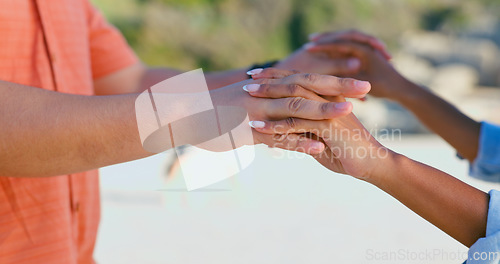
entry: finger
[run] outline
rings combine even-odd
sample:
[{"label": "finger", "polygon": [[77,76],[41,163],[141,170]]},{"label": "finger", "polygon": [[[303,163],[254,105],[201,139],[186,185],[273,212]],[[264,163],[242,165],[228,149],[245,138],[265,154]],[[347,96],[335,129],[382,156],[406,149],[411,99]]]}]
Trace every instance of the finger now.
[{"label": "finger", "polygon": [[274,147],[283,149],[287,150],[296,151],[304,153],[313,155],[322,153],[324,151],[325,147],[324,143],[307,137],[303,135],[296,134],[280,135],[273,135],[256,132],[255,135],[259,142],[267,145],[270,147]]},{"label": "finger", "polygon": [[382,52],[387,59],[391,58],[390,54],[387,52],[385,43],[375,37],[359,31],[355,30],[349,30],[347,31],[326,33],[313,35],[313,41],[318,44],[325,44],[341,40],[354,41],[372,46],[374,48]]},{"label": "finger", "polygon": [[330,102],[344,102],[345,100],[345,98],[341,96],[322,96],[322,98]]},{"label": "finger", "polygon": [[[337,41],[353,41],[364,44],[369,45],[380,52],[384,57],[386,60],[390,60],[392,57],[387,50],[385,43],[384,43],[380,40],[374,37],[357,32],[358,33],[353,33],[349,35],[342,35],[338,37]],[[320,44],[327,44],[325,43],[321,43],[321,41],[317,43]]]},{"label": "finger", "polygon": [[279,82],[289,84],[297,84],[318,94],[328,96],[341,96],[352,98],[362,98],[370,91],[371,87],[370,82],[362,81],[350,78],[341,78],[329,75],[323,75],[311,73],[304,74],[297,74],[286,77]]},{"label": "finger", "polygon": [[349,114],[352,110],[352,104],[349,102],[320,102],[299,97],[289,97],[291,98],[274,99],[267,101],[268,105],[266,106],[267,112],[267,116],[271,119],[277,120],[292,117],[314,120],[322,120],[335,118]]},{"label": "finger", "polygon": [[347,31],[331,33],[313,34],[309,39],[316,44],[326,44],[339,41],[355,41],[364,44],[369,45],[375,49],[381,52],[385,59],[390,60],[392,57],[387,50],[385,43],[379,39],[375,37],[361,32],[356,30],[351,30]]},{"label": "finger", "polygon": [[324,135],[325,132],[330,134],[333,129],[332,128],[328,129],[332,124],[330,120],[310,120],[298,118],[287,118],[282,120],[272,121],[250,121],[249,126],[253,128],[257,131],[261,133],[268,134],[296,134],[311,133],[319,137],[323,137],[324,136],[329,137],[329,135]]},{"label": "finger", "polygon": [[255,97],[268,98],[276,99],[280,98],[295,97],[301,97],[306,99],[319,101],[322,102],[327,102],[327,101],[315,93],[299,85],[295,84],[248,84],[243,87],[243,90],[247,91],[251,95]]},{"label": "finger", "polygon": [[[342,53],[346,56],[353,56],[361,60],[371,55],[374,51],[367,46],[362,44],[356,43],[337,42],[337,43],[324,44],[320,45],[313,45],[308,48],[308,51],[312,53],[322,53],[326,54],[331,57],[338,57],[338,53]],[[382,56],[382,55],[379,51],[375,51],[375,55]]]},{"label": "finger", "polygon": [[295,74],[299,73],[299,71],[295,70],[285,70],[274,68],[268,68],[264,69],[255,69],[251,71],[247,72],[247,74],[251,75],[254,80],[266,78],[267,79],[279,79]]},{"label": "finger", "polygon": [[352,58],[340,58],[332,59],[331,61],[333,70],[334,68],[335,70],[335,74],[333,75],[347,76],[352,75],[358,73],[361,68],[362,64],[360,60],[360,59],[354,57]]},{"label": "finger", "polygon": [[307,43],[302,47],[309,52],[317,50],[317,46],[324,46],[328,45],[329,47],[329,54],[328,54],[330,58],[344,57],[350,53],[352,49],[350,49],[344,45],[336,45],[341,43],[343,42],[331,42],[322,44],[310,42],[311,43]]},{"label": "finger", "polygon": [[374,51],[370,47],[365,45],[353,42],[333,42],[331,43],[323,44],[319,44],[313,43],[315,44],[308,45],[307,50],[312,53],[316,53],[321,52],[327,53],[331,57],[338,57],[339,53],[345,56],[354,55],[361,56]]}]

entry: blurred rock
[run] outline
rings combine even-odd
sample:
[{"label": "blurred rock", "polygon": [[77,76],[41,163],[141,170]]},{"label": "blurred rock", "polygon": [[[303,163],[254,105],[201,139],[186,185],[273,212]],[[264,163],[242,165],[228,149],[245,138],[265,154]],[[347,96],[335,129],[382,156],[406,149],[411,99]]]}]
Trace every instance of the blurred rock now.
[{"label": "blurred rock", "polygon": [[429,87],[439,95],[450,100],[463,97],[463,95],[471,93],[477,84],[479,76],[476,70],[470,66],[463,64],[450,64],[438,67],[437,67],[432,80]]},{"label": "blurred rock", "polygon": [[472,118],[476,120],[487,120],[495,123],[500,124],[500,89],[493,87],[480,87],[475,89],[472,93],[467,95],[463,99],[461,103],[456,104],[457,107]]},{"label": "blurred rock", "polygon": [[427,60],[433,65],[440,65],[454,63],[461,63],[472,67],[479,72],[479,82],[481,85],[494,86],[500,85],[500,81],[498,77],[500,70],[500,50],[494,41],[487,39],[482,39],[466,37],[461,38],[436,32],[411,32],[405,34],[402,39],[402,45],[405,52],[422,58]]},{"label": "blurred rock", "polygon": [[401,52],[393,57],[393,64],[396,69],[404,76],[414,82],[426,85],[429,85],[432,79],[434,72],[434,68],[428,60],[424,59],[412,54]]},{"label": "blurred rock", "polygon": [[445,62],[447,58],[449,58],[451,54],[450,48],[452,40],[447,36],[441,33],[437,32],[425,32],[420,31],[416,32],[407,32],[402,36],[401,41],[402,51],[411,54],[415,55],[430,61],[434,65],[441,64]]}]

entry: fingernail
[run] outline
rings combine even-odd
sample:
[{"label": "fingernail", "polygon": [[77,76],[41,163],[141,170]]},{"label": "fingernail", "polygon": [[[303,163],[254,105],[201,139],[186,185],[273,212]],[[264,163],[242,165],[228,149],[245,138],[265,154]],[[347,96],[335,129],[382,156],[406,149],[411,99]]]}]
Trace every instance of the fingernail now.
[{"label": "fingernail", "polygon": [[360,90],[369,90],[371,87],[370,83],[366,81],[355,81],[354,83],[355,87],[359,89]]},{"label": "fingernail", "polygon": [[347,65],[349,69],[356,69],[360,67],[361,63],[359,59],[355,58],[352,58],[347,61]]},{"label": "fingernail", "polygon": [[316,46],[315,43],[310,42],[305,44],[304,43],[303,48],[307,50],[312,48]]},{"label": "fingernail", "polygon": [[312,41],[313,40],[315,40],[319,35],[320,37],[320,33],[315,32],[315,33],[310,34],[308,37],[308,39]]},{"label": "fingernail", "polygon": [[250,127],[255,128],[264,128],[265,126],[265,122],[261,121],[250,121],[249,124]]},{"label": "fingernail", "polygon": [[249,84],[244,86],[243,85],[243,90],[247,91],[248,92],[255,92],[259,89],[260,85],[258,84]]},{"label": "fingernail", "polygon": [[349,108],[350,106],[350,102],[343,102],[341,103],[337,103],[335,104],[335,108],[338,110],[345,110]]},{"label": "fingernail", "polygon": [[255,75],[260,73],[264,70],[261,68],[255,68],[257,69],[253,69],[247,72],[246,74],[249,75]]},{"label": "fingernail", "polygon": [[314,141],[316,142],[312,142],[310,147],[310,151],[312,152],[314,151],[316,153],[322,153],[320,152],[324,151],[325,147],[323,143],[318,141]]}]

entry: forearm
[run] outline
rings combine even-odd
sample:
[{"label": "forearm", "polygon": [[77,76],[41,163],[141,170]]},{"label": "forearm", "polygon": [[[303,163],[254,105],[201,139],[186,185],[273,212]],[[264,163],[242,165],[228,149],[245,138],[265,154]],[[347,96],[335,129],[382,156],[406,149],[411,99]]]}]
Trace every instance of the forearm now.
[{"label": "forearm", "polygon": [[470,161],[474,160],[477,154],[478,150],[480,131],[480,124],[467,116],[461,112],[455,107],[430,91],[425,89],[402,78],[394,83],[399,91],[393,98],[408,109],[426,126],[431,130],[439,135],[457,150],[459,154]]},{"label": "forearm", "polygon": [[139,138],[134,108],[136,95],[100,96],[86,96],[63,94],[6,82],[0,81],[0,89],[2,93],[0,100],[0,135],[0,176],[14,176],[35,177],[59,175],[89,170],[112,164],[138,159],[150,155],[143,149]]},{"label": "forearm", "polygon": [[[226,71],[214,72],[205,73],[207,83],[209,90],[211,90],[226,86],[234,83],[242,81],[248,78],[248,75],[246,75],[246,69],[237,69],[235,70],[230,70]],[[182,73],[182,71],[172,69],[168,68],[150,68],[145,71],[143,78],[140,83],[139,90],[140,92],[166,79],[170,78],[174,76]]]},{"label": "forearm", "polygon": [[[162,81],[183,73],[183,71],[164,67],[162,68],[149,68],[141,63],[137,63],[119,71],[103,77],[94,81],[94,88],[97,95],[111,95],[133,93],[140,93],[154,85]],[[208,87],[211,90],[226,86],[247,79],[246,70],[242,69],[210,73],[205,73],[205,75]]]},{"label": "forearm", "polygon": [[213,72],[206,74],[206,78],[209,89],[211,90],[219,88],[248,79],[248,75],[245,73],[249,70],[246,68],[242,69],[237,69],[217,72]]},{"label": "forearm", "polygon": [[489,198],[488,194],[468,185],[445,173],[397,154],[392,153],[388,158],[381,162],[382,166],[369,181],[401,202],[413,211],[463,244],[469,247],[480,238],[485,236]]}]

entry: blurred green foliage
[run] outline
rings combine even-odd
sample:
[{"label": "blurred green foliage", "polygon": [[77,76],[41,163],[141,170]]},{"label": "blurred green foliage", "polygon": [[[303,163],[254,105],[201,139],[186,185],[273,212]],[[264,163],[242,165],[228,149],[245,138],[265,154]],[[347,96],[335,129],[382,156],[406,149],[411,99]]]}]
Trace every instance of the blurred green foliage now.
[{"label": "blurred green foliage", "polygon": [[315,32],[356,28],[381,38],[387,42],[392,49],[397,49],[399,38],[404,31],[421,29],[430,30],[455,31],[467,26],[470,19],[485,12],[496,14],[500,13],[499,0],[455,0],[301,0],[119,0],[93,0],[94,4],[101,8],[109,20],[121,30],[131,45],[144,62],[151,65],[166,65],[186,70],[202,67],[206,70],[216,70],[247,66],[254,63],[283,57],[306,42],[308,34]]}]

